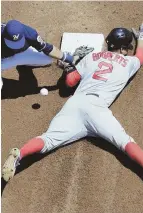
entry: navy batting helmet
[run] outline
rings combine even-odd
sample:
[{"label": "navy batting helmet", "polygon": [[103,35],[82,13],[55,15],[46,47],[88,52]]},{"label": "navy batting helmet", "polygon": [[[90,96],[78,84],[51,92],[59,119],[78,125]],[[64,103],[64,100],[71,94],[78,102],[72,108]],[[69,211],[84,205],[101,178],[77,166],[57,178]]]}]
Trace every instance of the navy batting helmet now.
[{"label": "navy batting helmet", "polygon": [[108,44],[108,48],[113,49],[118,49],[122,48],[129,49],[133,49],[133,45],[131,44],[133,40],[133,36],[132,32],[125,28],[114,28],[109,34],[106,39],[106,43]]}]

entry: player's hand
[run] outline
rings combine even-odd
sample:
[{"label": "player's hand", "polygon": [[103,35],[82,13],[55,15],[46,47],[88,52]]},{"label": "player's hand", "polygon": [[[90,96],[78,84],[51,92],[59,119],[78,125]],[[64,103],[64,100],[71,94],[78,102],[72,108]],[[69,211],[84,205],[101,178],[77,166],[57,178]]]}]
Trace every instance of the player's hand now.
[{"label": "player's hand", "polygon": [[67,52],[63,52],[63,56],[61,60],[62,61],[65,63],[65,62],[73,65],[77,65],[78,62],[88,54],[94,50],[94,49],[93,47],[81,46],[77,48],[73,54],[72,56],[71,54]]},{"label": "player's hand", "polygon": [[57,64],[61,69],[64,69],[66,65],[70,64],[62,61],[63,60],[59,60],[58,59]]},{"label": "player's hand", "polygon": [[137,39],[139,38],[139,31],[138,31],[134,28],[132,28],[132,32],[136,40]]},{"label": "player's hand", "polygon": [[65,64],[64,67],[64,69],[63,69],[66,74],[67,72],[67,74],[72,72],[76,70],[75,66],[70,64]]},{"label": "player's hand", "polygon": [[139,30],[141,31],[139,32],[143,32],[143,22],[140,26]]},{"label": "player's hand", "polygon": [[143,41],[143,22],[140,26],[139,33],[139,39]]},{"label": "player's hand", "polygon": [[94,50],[94,48],[92,47],[85,46],[81,46],[77,48],[76,49],[74,53],[73,54],[74,58],[73,61],[74,66],[75,65],[83,58],[88,54]]},{"label": "player's hand", "polygon": [[76,67],[74,65],[64,62],[60,60],[58,60],[58,66],[63,69],[63,70],[65,73],[69,73],[75,71],[76,69]]},{"label": "player's hand", "polygon": [[142,23],[139,28],[139,31],[135,30],[135,28],[132,28],[132,31],[135,38],[138,39],[139,37],[143,32],[143,23]]},{"label": "player's hand", "polygon": [[81,46],[77,48],[76,49],[74,53],[73,52],[73,56],[78,56],[79,58],[83,58],[84,57],[88,54],[94,50],[94,48],[93,47],[83,46],[85,45]]}]

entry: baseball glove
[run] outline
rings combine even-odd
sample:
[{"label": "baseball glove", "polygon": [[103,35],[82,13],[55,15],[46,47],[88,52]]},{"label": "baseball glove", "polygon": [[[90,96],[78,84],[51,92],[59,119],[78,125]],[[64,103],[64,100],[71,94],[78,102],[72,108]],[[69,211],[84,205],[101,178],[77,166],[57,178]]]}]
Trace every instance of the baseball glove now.
[{"label": "baseball glove", "polygon": [[[75,52],[71,55],[73,55],[73,60],[72,65],[77,65],[82,58],[83,58],[88,54],[94,50],[94,48],[93,47],[81,46],[77,48],[76,48]],[[67,65],[69,64],[65,62],[64,62],[60,60],[58,62],[58,67],[59,65],[62,69],[63,68]]]}]

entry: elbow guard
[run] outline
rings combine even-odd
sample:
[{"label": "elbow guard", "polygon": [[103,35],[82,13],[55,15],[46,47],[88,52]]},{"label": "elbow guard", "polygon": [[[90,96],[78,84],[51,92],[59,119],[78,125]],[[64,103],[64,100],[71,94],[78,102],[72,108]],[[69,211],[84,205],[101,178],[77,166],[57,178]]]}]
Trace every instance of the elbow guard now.
[{"label": "elbow guard", "polygon": [[76,86],[81,79],[81,77],[77,70],[76,70],[72,72],[67,74],[66,79],[66,84],[68,87],[72,87]]},{"label": "elbow guard", "polygon": [[143,65],[143,48],[137,48],[135,56],[140,60],[141,65]]}]

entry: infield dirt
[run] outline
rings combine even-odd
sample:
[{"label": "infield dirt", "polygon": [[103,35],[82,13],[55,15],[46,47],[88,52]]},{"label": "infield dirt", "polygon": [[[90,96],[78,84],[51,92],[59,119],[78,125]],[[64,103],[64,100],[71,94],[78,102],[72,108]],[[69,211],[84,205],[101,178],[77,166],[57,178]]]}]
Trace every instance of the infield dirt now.
[{"label": "infield dirt", "polygon": [[[85,139],[71,145],[61,148],[50,154],[43,157],[36,155],[34,158],[30,157],[22,161],[17,174],[6,186],[2,185],[3,192],[2,197],[2,213],[105,213],[143,213],[143,170],[122,153],[106,141],[93,139]],[[4,91],[2,91],[2,165],[4,162],[10,149],[14,147],[20,148],[27,140],[44,132],[48,127],[51,120],[61,108],[68,97],[62,97],[66,95],[58,90],[57,82],[61,75],[61,70],[57,67],[55,62],[51,67],[34,69],[34,70],[23,68],[19,70],[13,69],[2,73],[4,84]],[[2,21],[5,22],[11,19],[16,19],[37,29],[44,38],[49,42],[59,47],[61,37],[64,32],[79,32],[102,33],[106,36],[112,28],[122,26],[127,28],[136,27],[143,22],[142,15],[143,2],[70,2],[2,2]],[[127,132],[134,138],[139,145],[143,148],[143,133],[142,129],[143,123],[143,69],[140,70],[133,80],[111,107],[114,114],[124,127]],[[39,91],[42,86],[48,86],[49,92],[49,96],[40,96]],[[31,106],[36,103],[40,104],[40,108],[34,110]],[[20,74],[20,82],[19,77],[18,71]]]}]

